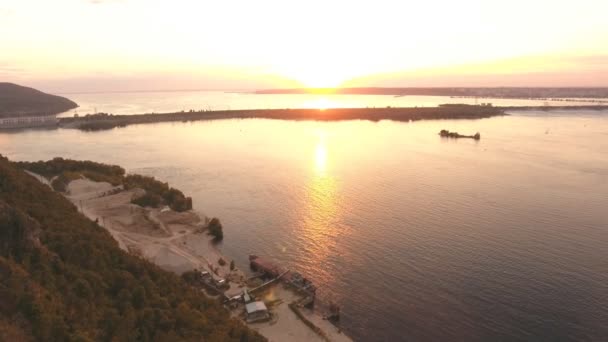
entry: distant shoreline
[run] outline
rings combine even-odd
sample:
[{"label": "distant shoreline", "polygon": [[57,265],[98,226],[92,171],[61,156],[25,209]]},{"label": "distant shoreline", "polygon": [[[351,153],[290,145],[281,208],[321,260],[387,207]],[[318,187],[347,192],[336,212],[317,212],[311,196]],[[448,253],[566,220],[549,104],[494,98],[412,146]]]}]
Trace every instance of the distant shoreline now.
[{"label": "distant shoreline", "polygon": [[321,94],[376,95],[413,96],[442,96],[465,97],[518,99],[574,98],[608,98],[608,87],[347,87],[345,88],[304,88],[270,89],[260,90],[253,92],[256,94]]},{"label": "distant shoreline", "polygon": [[309,121],[335,121],[358,120],[378,121],[382,120],[403,121],[435,120],[448,119],[479,119],[507,115],[507,111],[544,111],[567,110],[608,110],[608,105],[566,106],[510,106],[500,107],[485,105],[472,105],[450,104],[437,107],[411,107],[395,108],[391,107],[379,108],[339,108],[317,109],[268,109],[246,110],[202,111],[186,111],[169,113],[124,115],[115,115],[103,113],[78,117],[59,118],[58,126],[64,128],[72,128],[84,130],[103,130],[135,124],[140,124],[166,122],[184,122],[229,119],[249,119],[253,118],[282,120]]},{"label": "distant shoreline", "polygon": [[272,109],[250,110],[202,111],[195,111],[155,114],[123,115],[115,115],[103,113],[80,117],[60,118],[58,122],[59,127],[89,130],[102,130],[134,124],[181,121],[185,122],[205,120],[258,118],[265,119],[294,120],[334,121],[351,120],[364,120],[377,121],[382,120],[405,121],[411,121],[435,119],[472,119],[487,118],[495,116],[506,115],[503,108],[490,106],[454,105],[445,105],[437,107],[394,108],[390,107],[380,108],[339,108],[317,109]]},{"label": "distant shoreline", "polygon": [[385,120],[403,122],[424,120],[463,119],[479,119],[509,115],[508,111],[535,111],[592,110],[597,111],[608,110],[608,105],[575,105],[553,106],[505,106],[454,104],[446,104],[436,107],[405,107],[355,108],[299,109],[255,109],[247,110],[185,111],[165,113],[125,114],[111,114],[107,113],[89,114],[82,116],[62,117],[45,120],[44,125],[37,122],[27,122],[28,118],[8,118],[0,119],[0,130],[9,130],[40,127],[48,129],[63,128],[70,128],[90,131],[103,130],[137,124],[168,122],[185,122],[230,119],[263,119],[305,121],[336,121],[359,120],[376,121]]}]

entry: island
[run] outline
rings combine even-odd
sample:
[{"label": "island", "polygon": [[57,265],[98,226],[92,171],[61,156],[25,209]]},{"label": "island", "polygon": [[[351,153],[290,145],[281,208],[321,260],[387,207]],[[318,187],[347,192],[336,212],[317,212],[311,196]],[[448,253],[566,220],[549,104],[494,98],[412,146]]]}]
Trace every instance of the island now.
[{"label": "island", "polygon": [[[436,107],[396,107],[332,108],[321,109],[305,108],[226,110],[194,110],[164,113],[146,113],[127,115],[108,113],[94,113],[58,118],[52,115],[77,107],[76,103],[65,98],[42,93],[36,90],[7,83],[0,83],[0,129],[17,129],[37,127],[54,128],[73,128],[87,131],[104,130],[135,124],[143,124],[165,122],[187,122],[205,120],[240,119],[306,120],[321,121],[366,120],[375,122],[385,120],[404,122],[423,120],[464,119],[480,119],[506,115],[509,110],[526,111],[577,110],[608,110],[608,102],[596,97],[607,97],[608,93],[605,88],[431,88],[341,88],[269,90],[256,92],[262,94],[286,94],[311,93],[350,94],[376,94],[402,96],[406,94],[427,95],[437,95],[457,97],[478,96],[513,98],[527,94],[531,96],[570,96],[581,102],[591,102],[587,105],[539,106],[494,106],[490,103],[482,103],[478,105],[460,104],[442,104]],[[569,101],[573,99],[551,99],[558,101]]]},{"label": "island", "polygon": [[126,125],[165,122],[184,122],[204,120],[260,118],[264,119],[287,120],[307,120],[326,121],[361,120],[378,121],[382,120],[403,121],[433,120],[446,119],[474,119],[487,118],[495,116],[506,115],[502,108],[485,105],[452,105],[448,104],[437,107],[411,107],[401,108],[393,107],[371,108],[339,108],[317,109],[266,109],[211,111],[197,111],[193,110],[170,113],[129,115],[115,115],[107,113],[101,113],[76,117],[60,118],[58,125],[64,128],[75,128],[83,130],[100,130],[128,126]]}]

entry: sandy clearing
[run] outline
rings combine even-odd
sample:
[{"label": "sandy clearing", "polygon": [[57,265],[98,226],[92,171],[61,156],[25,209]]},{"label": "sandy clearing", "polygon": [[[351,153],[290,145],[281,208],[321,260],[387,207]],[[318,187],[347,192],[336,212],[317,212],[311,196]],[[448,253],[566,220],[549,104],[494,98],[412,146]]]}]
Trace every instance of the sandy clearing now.
[{"label": "sandy clearing", "polygon": [[[143,190],[139,189],[124,190],[120,187],[115,187],[108,183],[102,182],[96,182],[86,179],[79,179],[69,183],[66,197],[72,201],[86,217],[98,222],[102,226],[108,230],[117,241],[122,249],[138,254],[165,269],[179,274],[194,269],[204,269],[213,273],[216,269],[215,278],[229,278],[234,281],[246,278],[243,273],[237,269],[230,271],[229,266],[230,260],[226,258],[213,246],[212,237],[204,233],[205,221],[198,214],[192,211],[180,213],[171,210],[144,208],[131,203],[131,199],[142,194]],[[218,265],[221,257],[227,262],[225,266]],[[240,284],[231,284],[237,288]]]}]

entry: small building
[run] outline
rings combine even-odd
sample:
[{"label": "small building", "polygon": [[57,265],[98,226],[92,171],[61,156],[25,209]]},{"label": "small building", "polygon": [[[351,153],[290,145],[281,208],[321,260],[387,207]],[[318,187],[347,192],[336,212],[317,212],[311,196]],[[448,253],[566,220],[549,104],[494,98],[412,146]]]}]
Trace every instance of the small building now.
[{"label": "small building", "polygon": [[242,297],[241,295],[238,295],[230,297],[228,296],[224,293],[225,301],[224,299],[224,304],[230,309],[234,309],[238,308],[239,304],[241,303]]},{"label": "small building", "polygon": [[244,302],[247,303],[251,302],[252,300],[251,296],[250,295],[247,290],[248,289],[244,289],[242,296]]},{"label": "small building", "polygon": [[39,127],[57,127],[59,120],[54,116],[20,116],[18,117],[14,117],[0,118],[0,129],[22,128]]},{"label": "small building", "polygon": [[314,296],[315,292],[316,292],[316,288],[312,282],[308,279],[303,277],[300,273],[296,272],[290,272],[284,279],[285,282],[301,290],[307,291],[310,294]]},{"label": "small building", "polygon": [[222,278],[216,280],[216,286],[220,288],[226,287],[228,284],[226,280]]},{"label": "small building", "polygon": [[270,319],[270,314],[264,302],[260,301],[257,301],[246,304],[247,322],[250,323],[266,320]]}]

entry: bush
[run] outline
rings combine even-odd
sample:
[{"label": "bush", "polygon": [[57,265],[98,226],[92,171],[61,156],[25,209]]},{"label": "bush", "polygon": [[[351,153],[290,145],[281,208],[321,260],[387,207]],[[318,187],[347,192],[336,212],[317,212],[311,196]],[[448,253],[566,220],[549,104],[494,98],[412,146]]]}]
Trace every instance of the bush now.
[{"label": "bush", "polygon": [[214,236],[216,240],[220,240],[223,239],[223,228],[221,223],[219,219],[214,217],[210,221],[208,225],[209,233]]},{"label": "bush", "polygon": [[[145,190],[147,194],[154,195],[161,199],[161,203],[168,205],[173,210],[180,212],[186,211],[192,209],[192,200],[190,197],[186,197],[182,192],[174,188],[170,188],[168,184],[157,180],[153,177],[138,175],[127,175],[124,179],[124,185],[125,189],[141,188]],[[161,204],[159,204],[154,207],[157,207]]]},{"label": "bush", "polygon": [[104,181],[112,184],[116,186],[122,183],[125,171],[122,167],[89,161],[81,161],[59,158],[55,158],[49,161],[27,162],[15,162],[14,164],[18,167],[38,174],[50,179],[63,173],[68,172],[77,174],[81,174],[90,179],[96,181]]},{"label": "bush", "polygon": [[157,180],[153,177],[138,175],[129,175],[125,176],[125,171],[122,167],[88,161],[81,161],[59,158],[55,158],[49,161],[27,162],[19,162],[13,163],[20,168],[25,169],[43,176],[49,179],[56,177],[51,185],[56,191],[65,192],[70,181],[81,177],[85,177],[91,180],[99,182],[107,182],[115,186],[123,184],[125,189],[141,188],[146,191],[147,197],[137,199],[131,202],[143,206],[158,207],[162,205],[167,205],[173,210],[180,212],[186,211],[192,209],[192,199],[185,196],[179,189],[171,188],[168,184]]},{"label": "bush", "polygon": [[226,265],[226,261],[222,258],[219,258],[218,263],[220,266],[224,266]]},{"label": "bush", "polygon": [[155,194],[146,192],[144,195],[139,197],[132,200],[131,203],[136,204],[143,207],[149,207],[158,208],[162,203],[163,202],[161,197]]}]

